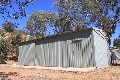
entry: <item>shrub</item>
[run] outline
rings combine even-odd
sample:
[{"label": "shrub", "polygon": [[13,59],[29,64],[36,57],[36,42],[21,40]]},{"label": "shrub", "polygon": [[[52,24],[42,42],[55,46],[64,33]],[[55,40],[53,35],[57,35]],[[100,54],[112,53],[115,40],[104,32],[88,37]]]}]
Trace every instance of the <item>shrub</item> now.
[{"label": "shrub", "polygon": [[5,63],[6,59],[7,61],[7,56],[9,49],[9,45],[8,41],[4,39],[0,39],[0,63]]},{"label": "shrub", "polygon": [[115,47],[120,48],[120,39],[119,38],[115,38],[117,39],[114,39],[113,44]]},{"label": "shrub", "polygon": [[15,58],[16,57],[17,60],[19,53],[19,48],[18,50],[19,44],[22,40],[22,38],[20,34],[15,36],[14,36],[11,42],[11,43],[13,47],[12,51],[13,50],[15,49],[16,54]]}]

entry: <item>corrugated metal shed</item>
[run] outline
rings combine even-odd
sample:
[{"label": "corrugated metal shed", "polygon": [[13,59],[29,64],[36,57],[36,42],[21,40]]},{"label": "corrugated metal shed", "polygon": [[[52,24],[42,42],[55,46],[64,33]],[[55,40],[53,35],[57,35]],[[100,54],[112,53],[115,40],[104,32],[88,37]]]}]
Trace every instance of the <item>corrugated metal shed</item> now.
[{"label": "corrugated metal shed", "polygon": [[[65,33],[52,36],[50,36],[39,39],[34,40],[21,43],[19,49],[19,55],[18,64],[21,65],[29,65],[42,66],[46,66],[63,67],[89,67],[98,66],[107,65],[108,59],[107,54],[108,54],[107,50],[108,51],[105,47],[109,47],[107,46],[107,42],[104,35],[100,33],[98,34],[96,30],[92,29],[83,29],[83,30],[68,32]],[[103,43],[102,45],[97,41],[101,41]],[[104,47],[102,48],[100,49],[100,47]],[[104,51],[101,50],[104,49]],[[100,50],[100,52],[98,51]],[[104,38],[101,38],[102,37]],[[101,59],[103,60],[100,60]]]}]

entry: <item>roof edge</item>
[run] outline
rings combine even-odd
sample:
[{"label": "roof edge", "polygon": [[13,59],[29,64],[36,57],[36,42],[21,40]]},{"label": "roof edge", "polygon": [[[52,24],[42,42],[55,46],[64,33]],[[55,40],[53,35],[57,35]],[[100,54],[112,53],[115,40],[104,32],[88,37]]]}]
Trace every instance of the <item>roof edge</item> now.
[{"label": "roof edge", "polygon": [[37,40],[41,40],[51,38],[64,35],[74,33],[80,32],[88,30],[96,30],[92,28],[87,28],[85,29],[77,30],[67,31],[69,32],[64,32],[60,34],[52,35],[40,38],[36,39],[23,42],[19,43],[19,45],[21,45],[27,43],[33,43],[37,41]]}]

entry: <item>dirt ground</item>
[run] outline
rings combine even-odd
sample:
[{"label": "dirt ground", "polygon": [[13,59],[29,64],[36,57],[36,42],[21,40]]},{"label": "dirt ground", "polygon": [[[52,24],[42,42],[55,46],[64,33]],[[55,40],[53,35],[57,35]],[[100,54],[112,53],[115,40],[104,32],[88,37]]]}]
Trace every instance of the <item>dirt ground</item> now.
[{"label": "dirt ground", "polygon": [[85,72],[77,71],[66,71],[62,70],[44,69],[28,68],[19,67],[15,67],[14,62],[12,63],[4,64],[0,64],[0,80],[120,80],[120,66],[110,66],[106,67],[96,68],[93,70]]}]

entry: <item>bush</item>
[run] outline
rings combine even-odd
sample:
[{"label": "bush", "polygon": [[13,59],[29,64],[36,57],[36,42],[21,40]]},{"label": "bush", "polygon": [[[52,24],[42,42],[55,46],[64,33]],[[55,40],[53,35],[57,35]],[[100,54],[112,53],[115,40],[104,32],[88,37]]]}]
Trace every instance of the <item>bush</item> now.
[{"label": "bush", "polygon": [[14,36],[11,42],[13,50],[12,48],[13,51],[15,48],[16,52],[15,50],[16,54],[16,59],[18,59],[19,51],[18,46],[19,48],[19,44],[22,40],[22,38],[20,34],[15,36]]},{"label": "bush", "polygon": [[0,39],[0,63],[5,63],[6,59],[7,61],[7,56],[9,49],[9,45],[8,41],[4,39]]},{"label": "bush", "polygon": [[120,47],[120,39],[119,38],[116,38],[115,40],[114,38],[113,45],[118,48]]}]

